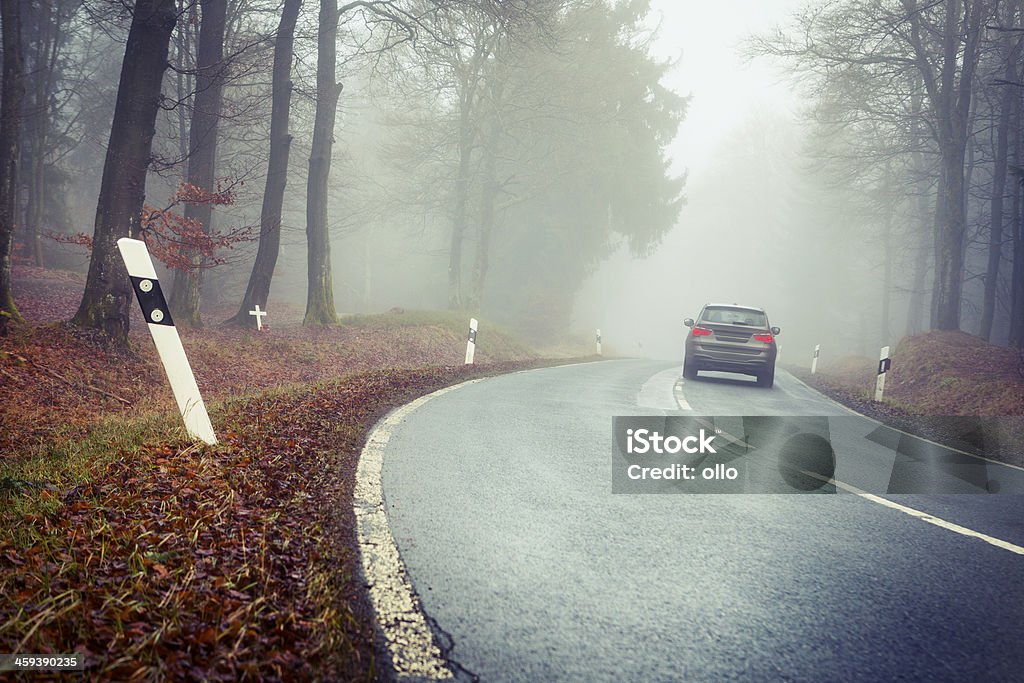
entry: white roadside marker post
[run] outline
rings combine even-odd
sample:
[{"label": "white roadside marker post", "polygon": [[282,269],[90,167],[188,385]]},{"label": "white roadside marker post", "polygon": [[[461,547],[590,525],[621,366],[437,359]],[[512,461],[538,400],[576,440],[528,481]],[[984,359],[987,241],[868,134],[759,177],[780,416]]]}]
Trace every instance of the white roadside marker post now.
[{"label": "white roadside marker post", "polygon": [[132,285],[167,375],[187,432],[192,437],[211,445],[217,444],[217,439],[179,336],[172,320],[148,250],[143,241],[122,237],[117,244],[127,269]]},{"label": "white roadside marker post", "polygon": [[475,350],[478,326],[478,320],[471,317],[465,357],[465,364],[469,365],[474,363]]},{"label": "white roadside marker post", "polygon": [[596,355],[602,356],[602,341],[601,332],[600,328],[596,328]]},{"label": "white roadside marker post", "polygon": [[257,303],[254,307],[254,310],[249,312],[249,315],[255,316],[256,320],[256,327],[257,331],[262,331],[262,317],[267,315],[267,311],[261,311],[260,307]]},{"label": "white roadside marker post", "polygon": [[811,370],[811,375],[816,374],[816,372],[820,350],[820,345],[815,345],[812,359]]},{"label": "white roadside marker post", "polygon": [[876,402],[882,400],[884,391],[886,374],[890,368],[891,364],[890,353],[890,346],[883,346],[880,351],[880,355],[877,373],[876,384],[874,399]]}]

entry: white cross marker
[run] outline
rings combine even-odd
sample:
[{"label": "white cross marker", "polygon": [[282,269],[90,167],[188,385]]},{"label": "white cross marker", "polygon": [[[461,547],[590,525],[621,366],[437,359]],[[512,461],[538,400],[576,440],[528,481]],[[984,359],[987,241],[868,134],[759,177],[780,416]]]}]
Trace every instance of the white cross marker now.
[{"label": "white cross marker", "polygon": [[261,311],[260,306],[256,303],[254,310],[249,312],[249,315],[256,317],[257,327],[258,331],[262,330],[262,317],[267,315],[267,311]]}]

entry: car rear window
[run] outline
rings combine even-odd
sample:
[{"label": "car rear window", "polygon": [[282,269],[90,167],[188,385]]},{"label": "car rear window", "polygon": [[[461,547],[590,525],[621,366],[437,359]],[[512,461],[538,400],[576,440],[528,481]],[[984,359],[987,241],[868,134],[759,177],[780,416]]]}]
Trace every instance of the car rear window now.
[{"label": "car rear window", "polygon": [[750,326],[763,328],[767,327],[767,319],[764,313],[748,309],[716,306],[705,308],[701,320],[705,322]]}]

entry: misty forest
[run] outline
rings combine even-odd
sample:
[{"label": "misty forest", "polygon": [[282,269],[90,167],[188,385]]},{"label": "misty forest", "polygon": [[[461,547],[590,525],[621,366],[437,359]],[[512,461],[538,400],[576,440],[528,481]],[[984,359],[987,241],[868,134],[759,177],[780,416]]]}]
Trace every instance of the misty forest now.
[{"label": "misty forest", "polygon": [[[749,36],[740,47],[749,60],[773,60],[791,81],[799,101],[792,116],[761,111],[729,135],[687,200],[687,159],[671,159],[666,151],[686,115],[690,96],[664,86],[664,74],[699,54],[663,59],[649,49],[659,30],[646,1],[545,0],[323,1],[181,0],[3,0],[3,125],[0,134],[0,298],[4,323],[20,320],[11,285],[11,263],[89,270],[73,323],[126,340],[131,292],[115,246],[118,237],[141,237],[164,266],[172,313],[178,326],[252,325],[251,307],[304,306],[304,325],[332,325],[340,313],[381,311],[396,306],[478,312],[540,340],[602,321],[573,318],[576,299],[613,254],[632,265],[607,272],[615,287],[673,323],[704,301],[673,303],[726,266],[747,265],[706,294],[712,300],[751,293],[799,336],[850,334],[866,347],[925,329],[962,329],[1001,344],[1024,345],[1024,282],[1021,3],[1010,0],[812,2],[782,27]],[[677,268],[675,284],[629,289],[629,275],[663,244]]]},{"label": "misty forest", "polygon": [[[4,273],[12,257],[43,265],[75,265],[75,246],[89,250],[89,278],[74,322],[125,339],[131,293],[115,245],[120,236],[142,237],[171,273],[170,308],[179,327],[223,323],[202,315],[205,305],[231,304],[239,313],[228,321],[251,326],[253,304],[305,303],[305,325],[331,325],[340,311],[367,311],[390,305],[467,310],[522,324],[539,336],[564,330],[579,283],[620,240],[643,255],[676,223],[683,180],[668,173],[663,151],[684,113],[685,99],[658,84],[667,66],[645,52],[644,3],[450,2],[255,3],[211,0],[200,2],[4,2]],[[2,284],[5,316],[19,318],[6,273]]]},{"label": "misty forest", "polygon": [[[838,667],[870,680],[1012,678],[1021,670],[1021,612],[1007,550],[1024,555],[1015,500],[1024,480],[1024,0],[0,0],[0,671],[49,667],[10,658],[60,654],[91,680],[719,680],[828,679]],[[663,425],[722,419],[725,427],[672,438],[701,445],[642,467],[623,416]],[[763,495],[635,496],[684,492]],[[880,497],[906,493],[910,507]]]}]

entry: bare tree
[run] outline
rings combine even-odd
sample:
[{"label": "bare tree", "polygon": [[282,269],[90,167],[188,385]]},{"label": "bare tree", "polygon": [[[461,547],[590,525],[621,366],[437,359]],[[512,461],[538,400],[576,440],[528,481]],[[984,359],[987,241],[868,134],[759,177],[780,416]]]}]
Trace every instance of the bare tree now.
[{"label": "bare tree", "polygon": [[238,311],[228,322],[243,326],[251,320],[248,312],[256,303],[266,309],[274,270],[280,251],[282,212],[286,187],[290,149],[289,118],[293,85],[291,75],[295,27],[303,0],[285,0],[275,40],[272,79],[272,103],[268,168],[261,212],[259,245],[246,290]]},{"label": "bare tree", "polygon": [[[920,74],[929,101],[935,113],[935,133],[942,167],[940,195],[943,204],[942,221],[936,224],[932,321],[932,328],[947,330],[959,329],[963,278],[964,241],[967,221],[967,208],[965,158],[970,132],[970,117],[980,45],[981,32],[987,19],[990,6],[985,0],[944,0],[940,11],[934,19],[914,0],[901,0],[907,15],[907,28],[903,33],[912,49],[912,59]],[[941,35],[941,57],[936,61],[929,36]]]},{"label": "bare tree", "polygon": [[[405,88],[414,97],[436,100],[441,111],[434,125],[451,129],[440,142],[454,158],[448,211],[451,228],[448,253],[448,305],[450,309],[477,310],[487,270],[486,257],[494,218],[495,181],[481,180],[480,217],[487,226],[477,225],[477,246],[468,291],[463,281],[465,266],[463,249],[473,218],[474,180],[480,173],[493,175],[496,149],[501,132],[496,129],[484,133],[485,122],[500,105],[500,79],[495,73],[498,51],[525,36],[527,29],[544,36],[562,4],[557,0],[525,0],[506,3],[473,2],[451,3],[430,19],[429,30],[433,39],[417,46],[412,56],[416,69]],[[482,149],[488,144],[492,145],[489,153]]]},{"label": "bare tree", "polygon": [[84,295],[72,323],[101,330],[117,344],[127,345],[131,288],[116,246],[118,238],[138,235],[145,194],[146,173],[149,166],[157,113],[160,105],[162,77],[167,66],[169,43],[177,18],[174,0],[138,0],[134,8],[123,60],[109,143],[105,160],[96,214],[92,253]]},{"label": "bare tree", "polygon": [[42,233],[46,205],[53,202],[48,181],[53,169],[47,158],[53,156],[55,144],[50,140],[56,132],[58,138],[61,131],[55,128],[59,115],[58,90],[61,86],[61,62],[68,39],[69,24],[81,5],[81,0],[40,0],[27,4],[29,20],[26,24],[25,54],[29,61],[29,95],[25,109],[27,153],[23,154],[21,162],[26,193],[25,224],[24,234],[27,249],[36,266],[43,266]]},{"label": "bare tree", "polygon": [[327,325],[337,323],[338,319],[334,304],[328,228],[327,194],[338,102],[343,86],[336,81],[337,53],[336,45],[339,19],[337,0],[320,0],[316,84],[316,107],[307,181],[307,268],[307,303],[303,325]]},{"label": "bare tree", "polygon": [[[1019,101],[1020,95],[1015,84],[1018,79],[1021,44],[1020,36],[1007,30],[1000,41],[999,55],[1005,65],[998,102],[991,196],[988,254],[980,328],[980,335],[988,341],[991,337],[996,311],[997,296],[1003,250],[1005,217],[1004,205],[1007,183],[1010,148],[1010,130],[1013,120],[1014,109]],[[1012,26],[1016,19],[1019,2],[1006,2],[1005,26]],[[1019,135],[1020,130],[1014,130],[1015,135]]]},{"label": "bare tree", "polygon": [[450,4],[441,0],[432,0],[420,6],[406,7],[403,3],[390,0],[354,0],[338,8],[337,0],[320,0],[316,84],[316,104],[307,183],[306,229],[307,237],[307,302],[303,325],[311,326],[336,324],[338,318],[334,303],[328,223],[328,188],[338,104],[343,85],[336,80],[338,26],[342,16],[361,16],[367,25],[384,24],[387,28],[381,45],[373,50],[378,53],[392,49],[396,45],[415,39],[420,29],[431,30],[424,19]]},{"label": "bare tree", "polygon": [[448,273],[449,308],[456,309],[466,307],[462,283],[462,248],[467,226],[471,165],[479,134],[479,113],[485,77],[485,65],[492,54],[500,37],[499,24],[492,18],[470,9],[464,16],[464,22],[451,28],[455,32],[453,46],[447,50],[448,67],[452,72],[458,104],[458,125],[457,146],[458,164],[454,187],[451,237]]},{"label": "bare tree", "polygon": [[3,79],[0,108],[0,334],[5,332],[10,321],[20,321],[21,317],[14,302],[11,289],[11,254],[15,229],[18,159],[22,100],[24,92],[21,29],[20,0],[0,0],[0,18],[2,22],[3,54]]},{"label": "bare tree", "polygon": [[474,258],[470,286],[466,306],[467,310],[477,313],[480,311],[489,264],[492,235],[496,221],[496,202],[500,185],[497,175],[497,161],[500,130],[499,122],[493,117],[486,127],[481,146],[480,202],[475,256]]},{"label": "bare tree", "polygon": [[902,117],[904,103],[914,95],[900,92],[912,74],[921,89],[921,107],[927,111],[926,121],[939,162],[938,200],[934,225],[934,256],[931,327],[938,329],[959,329],[964,271],[964,251],[967,222],[968,182],[967,152],[972,134],[972,115],[983,30],[994,6],[989,0],[941,0],[926,2],[915,0],[845,0],[806,12],[799,20],[802,41],[781,35],[757,45],[757,51],[791,58],[802,72],[824,81],[860,78],[861,91],[886,95],[881,108],[868,105],[856,112],[859,117]]},{"label": "bare tree", "polygon": [[[1024,189],[1024,175],[1021,168],[1021,148],[1022,142],[1019,135],[1016,135],[1011,150],[1011,168],[1015,169],[1011,210],[1011,240],[1013,252],[1013,261],[1011,277],[1009,344],[1024,349],[1024,221],[1021,216],[1024,211],[1024,199],[1021,194]],[[1023,108],[1018,100],[1014,110],[1014,130],[1020,130],[1024,116]]]},{"label": "bare tree", "polygon": [[[226,67],[223,57],[223,48],[227,7],[227,0],[200,0],[201,18],[197,55],[196,91],[190,128],[187,183],[207,192],[214,191],[218,124],[220,120]],[[172,293],[168,305],[178,324],[191,327],[200,327],[202,323],[199,306],[201,293],[202,257],[195,255],[192,259],[194,267],[188,270],[175,270]],[[199,223],[208,234],[213,232],[213,205],[208,202],[185,204],[185,218]]]},{"label": "bare tree", "polygon": [[[639,26],[645,9],[639,4],[575,3],[565,7],[541,0],[520,5],[515,15],[501,14],[496,18],[469,9],[441,17],[433,26],[442,39],[418,48],[402,82],[401,113],[393,118],[398,133],[393,154],[405,173],[422,177],[410,199],[448,228],[448,306],[479,311],[487,288],[495,295],[486,302],[489,315],[503,315],[540,336],[563,332],[578,285],[621,237],[637,255],[647,253],[678,216],[683,180],[667,177],[662,142],[670,138],[685,109],[685,100],[666,90],[660,82],[665,66],[650,57]],[[409,116],[407,111],[417,104],[428,111]],[[464,254],[463,242],[474,250]]]}]

